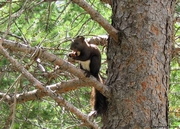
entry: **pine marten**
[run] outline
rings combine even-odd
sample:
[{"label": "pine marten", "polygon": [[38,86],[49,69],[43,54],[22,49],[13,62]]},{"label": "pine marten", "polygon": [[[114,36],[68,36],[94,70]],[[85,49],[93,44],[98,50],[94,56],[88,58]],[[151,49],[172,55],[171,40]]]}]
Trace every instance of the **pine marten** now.
[{"label": "pine marten", "polygon": [[[101,54],[99,49],[96,45],[90,44],[88,44],[83,36],[77,36],[74,41],[71,43],[71,47],[69,48],[73,51],[68,55],[75,60],[79,61],[80,65],[80,68],[85,71],[86,77],[88,77],[91,75],[93,75],[98,81],[102,82],[102,80],[99,74],[100,69],[101,65]],[[91,103],[93,110],[95,113],[95,115],[103,115],[106,110],[107,106],[106,97],[103,95],[97,90],[93,87],[92,89],[91,96]]]}]

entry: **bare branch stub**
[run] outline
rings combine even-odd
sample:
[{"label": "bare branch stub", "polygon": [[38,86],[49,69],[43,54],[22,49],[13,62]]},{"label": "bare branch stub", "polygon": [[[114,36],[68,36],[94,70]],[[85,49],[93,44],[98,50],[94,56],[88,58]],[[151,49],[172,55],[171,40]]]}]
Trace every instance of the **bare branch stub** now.
[{"label": "bare branch stub", "polygon": [[102,2],[106,4],[108,4],[112,6],[112,0],[99,0]]}]

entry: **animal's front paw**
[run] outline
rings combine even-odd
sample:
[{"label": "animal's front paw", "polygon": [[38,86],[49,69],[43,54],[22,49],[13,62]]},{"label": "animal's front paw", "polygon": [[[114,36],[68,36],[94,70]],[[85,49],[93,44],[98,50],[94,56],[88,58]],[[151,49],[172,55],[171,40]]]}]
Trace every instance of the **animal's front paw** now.
[{"label": "animal's front paw", "polygon": [[69,53],[69,57],[71,57],[72,58],[77,56],[78,55],[74,52],[70,52],[72,53]]},{"label": "animal's front paw", "polygon": [[86,69],[84,73],[86,77],[90,77],[91,73],[88,71]]}]

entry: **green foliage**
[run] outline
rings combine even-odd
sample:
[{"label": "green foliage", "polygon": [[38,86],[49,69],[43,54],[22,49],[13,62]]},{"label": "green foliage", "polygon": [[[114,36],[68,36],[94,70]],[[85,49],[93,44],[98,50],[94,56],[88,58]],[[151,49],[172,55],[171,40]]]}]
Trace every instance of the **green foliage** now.
[{"label": "green foliage", "polygon": [[169,114],[170,126],[175,127],[179,127],[180,123],[180,105],[179,107],[180,103],[180,86],[179,88],[180,82],[180,70],[177,62],[173,61],[171,64],[171,82],[169,96]]},{"label": "green foliage", "polygon": [[[170,126],[172,129],[180,127],[180,85],[180,62],[179,53],[175,53],[172,60],[171,65],[171,71],[170,86],[169,99],[169,118]],[[180,42],[179,38],[178,38],[180,34],[180,24],[178,23],[177,23],[174,25],[175,29],[175,42],[174,47],[176,48],[174,49],[179,48]],[[179,17],[180,10],[179,1],[178,1],[176,5],[176,12],[175,16]]]},{"label": "green foliage", "polygon": [[[38,46],[44,47],[49,51],[55,54],[63,59],[67,59],[66,55],[69,51],[70,40],[78,35],[83,35],[87,37],[98,35],[106,34],[105,30],[92,20],[89,14],[86,13],[83,9],[67,0],[63,0],[55,2],[46,2],[39,0],[34,1],[22,0],[13,0],[11,4],[5,0],[1,0],[0,5],[0,37],[6,35],[7,28],[10,27],[9,32],[6,37],[6,39],[23,42],[32,46]],[[81,128],[86,129],[77,118],[72,114],[56,104],[51,98],[47,97],[37,101],[31,101],[16,105],[15,122],[13,128],[18,129],[23,128],[28,129],[32,128],[37,129],[44,128],[53,129],[62,128],[60,129],[70,128],[77,129]],[[180,74],[180,65],[179,56],[175,56],[173,61],[171,63],[171,81],[169,97],[169,119],[171,128],[176,127],[180,125]],[[13,96],[15,89],[15,85],[10,89],[10,87],[21,73],[16,72],[14,67],[2,56],[0,54],[0,91],[6,93],[8,90]],[[47,72],[53,74],[52,78],[45,76],[43,72],[38,69],[37,63],[33,63],[28,70],[40,81],[45,84],[52,84],[68,80],[71,78],[64,73],[62,75],[56,74],[55,66],[46,62],[41,62]],[[65,99],[87,114],[91,111],[89,102],[90,98],[90,88],[82,88],[65,94],[61,94]],[[98,12],[110,22],[111,10],[109,6],[103,4],[98,0],[87,0]],[[0,128],[2,128],[9,122],[8,119],[11,113],[10,106],[5,103],[0,103]],[[24,93],[36,89],[23,77],[21,77],[18,82],[18,93]],[[13,57],[24,65],[24,66],[31,62],[29,56],[21,53],[16,54],[10,53]],[[175,25],[176,37],[179,37],[180,33],[180,25],[176,23]],[[105,77],[107,66],[103,64],[101,68],[101,74]],[[176,6],[176,16],[179,16],[180,8],[179,1]],[[175,48],[179,46],[180,42],[179,38],[176,38]],[[104,63],[107,58],[104,51],[102,57]],[[100,50],[104,50],[102,46]],[[99,121],[98,117],[97,121]]]},{"label": "green foliage", "polygon": [[172,61],[171,66],[171,82],[169,96],[169,115],[170,125],[173,127],[178,127],[180,124],[180,105],[179,107],[180,103],[180,86],[179,88],[180,82],[180,66],[178,62],[177,61],[178,59],[176,58]]},{"label": "green foliage", "polygon": [[[11,4],[5,0],[0,2],[0,37],[7,36],[6,39],[28,44],[32,46],[38,46],[45,47],[50,52],[55,54],[63,59],[67,59],[66,55],[69,53],[69,45],[72,39],[78,35],[82,35],[89,37],[97,35],[107,34],[98,24],[91,19],[90,15],[86,13],[83,9],[67,0],[52,2],[46,2],[39,0],[35,1],[21,0],[14,0]],[[12,129],[18,129],[23,128],[28,129],[32,128],[37,129],[41,128],[56,129],[58,128],[63,129],[67,128],[80,129],[78,128],[86,129],[75,116],[64,108],[59,106],[49,97],[46,97],[40,100],[32,101],[16,105],[14,124]],[[20,79],[16,78],[20,75],[15,69],[6,59],[0,55],[0,91],[4,93],[8,92],[14,94],[16,86],[18,87],[18,93],[25,93],[35,89],[23,75]],[[35,77],[43,83],[48,85],[72,79],[63,72],[62,75],[57,74],[54,65],[42,61],[41,63],[45,69],[52,77],[47,76],[38,68],[38,64],[35,62],[31,63],[30,56],[20,52],[16,53],[9,51],[11,55],[14,58],[24,66],[28,66],[27,68],[33,75]],[[61,94],[64,98],[83,112],[87,114],[91,111],[90,98],[91,88],[81,88],[77,90],[67,93]],[[4,128],[6,124],[12,125],[8,118],[11,113],[10,106],[4,103],[0,103],[0,115],[0,124],[0,128]],[[111,9],[107,6],[103,4],[98,0],[87,1],[107,19],[110,20],[111,13]],[[105,73],[106,65],[101,68],[102,73]],[[9,32],[6,36],[6,31],[9,26]],[[106,58],[105,54],[103,54],[104,61]],[[14,85],[15,80],[17,80],[17,85]],[[99,121],[98,117],[97,121]]]},{"label": "green foliage", "polygon": [[[22,2],[24,1],[12,3],[12,13],[17,15],[16,19],[13,16],[13,23],[11,24],[11,28],[10,33],[24,38],[25,41],[31,44],[34,46],[38,44],[43,41],[43,46],[46,47],[55,47],[62,41],[60,40],[64,40],[68,38],[72,38],[78,35],[95,35],[104,34],[106,33],[98,24],[94,22],[86,12],[77,5],[73,4],[68,1],[64,0],[63,2],[50,2],[52,3],[46,2],[33,2],[29,1],[26,3]],[[4,33],[7,27],[8,21],[9,4],[7,4],[1,8],[2,18],[5,22],[0,24],[0,30]],[[97,2],[97,8],[103,16],[109,19],[109,18],[111,14],[109,9],[101,3]],[[21,10],[25,11],[20,15],[20,10]],[[9,38],[14,39],[11,35]]]}]

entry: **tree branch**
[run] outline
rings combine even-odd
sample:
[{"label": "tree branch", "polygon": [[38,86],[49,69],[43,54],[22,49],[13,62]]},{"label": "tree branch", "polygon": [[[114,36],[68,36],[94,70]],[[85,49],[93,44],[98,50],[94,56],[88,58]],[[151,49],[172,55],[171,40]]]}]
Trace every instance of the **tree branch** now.
[{"label": "tree branch", "polygon": [[[73,80],[72,80],[65,82],[58,83],[46,86],[47,88],[52,90],[55,93],[63,93],[83,87],[89,84],[87,84],[87,83],[81,80],[77,79]],[[44,92],[37,89],[32,91],[31,91],[18,94],[16,94],[16,99],[17,103],[22,103],[28,101],[40,99],[48,95]],[[14,102],[14,95],[4,93],[0,93],[0,99],[3,98],[4,98],[4,101],[10,104]]]},{"label": "tree branch", "polygon": [[99,36],[93,36],[92,38],[88,38],[87,40],[89,44],[94,44],[103,46],[107,46],[108,40],[108,35],[101,35]]},{"label": "tree branch", "polygon": [[103,16],[102,18],[102,15],[98,12],[92,8],[93,7],[89,5],[86,1],[82,0],[70,0],[77,4],[85,10],[92,18],[94,20],[100,24],[108,33],[117,43],[118,41],[118,35],[117,37],[118,30],[117,30],[110,24],[109,23]]},{"label": "tree branch", "polygon": [[112,6],[112,0],[99,0],[102,2],[108,4]]},{"label": "tree branch", "polygon": [[[72,64],[59,58],[55,55],[48,52],[44,49],[43,48],[38,48],[39,49],[40,49],[41,53],[42,54],[38,55],[41,60],[45,60],[51,62],[55,65],[58,65],[60,69],[65,70],[63,71],[68,71],[68,72],[73,74],[79,78],[80,79],[88,83],[90,85],[88,86],[93,86],[98,90],[104,95],[109,98],[110,98],[110,88],[99,82],[95,77],[91,76],[89,78],[85,77],[84,72],[84,71],[77,68]],[[36,51],[37,51],[37,48],[34,47],[31,47],[27,45],[18,43],[8,40],[4,40],[3,44],[2,45],[6,48],[8,48],[15,51],[15,50],[32,54]]]},{"label": "tree branch", "polygon": [[174,48],[172,52],[172,57],[179,56],[178,53],[180,52],[180,48]]},{"label": "tree branch", "polygon": [[[16,69],[26,77],[33,85],[34,86],[38,89],[45,93],[57,102],[58,104],[59,105],[64,107],[73,113],[80,119],[84,122],[88,124],[88,126],[92,127],[96,129],[98,129],[99,128],[97,124],[93,122],[91,122],[88,118],[88,116],[84,114],[78,109],[68,102],[63,98],[60,96],[59,96],[55,93],[49,88],[43,86],[43,84],[34,77],[33,76],[33,75],[26,70],[23,66],[10,56],[7,51],[3,48],[1,44],[0,45],[0,53],[11,62],[14,67],[16,67]],[[1,41],[2,43],[2,40]]]}]

